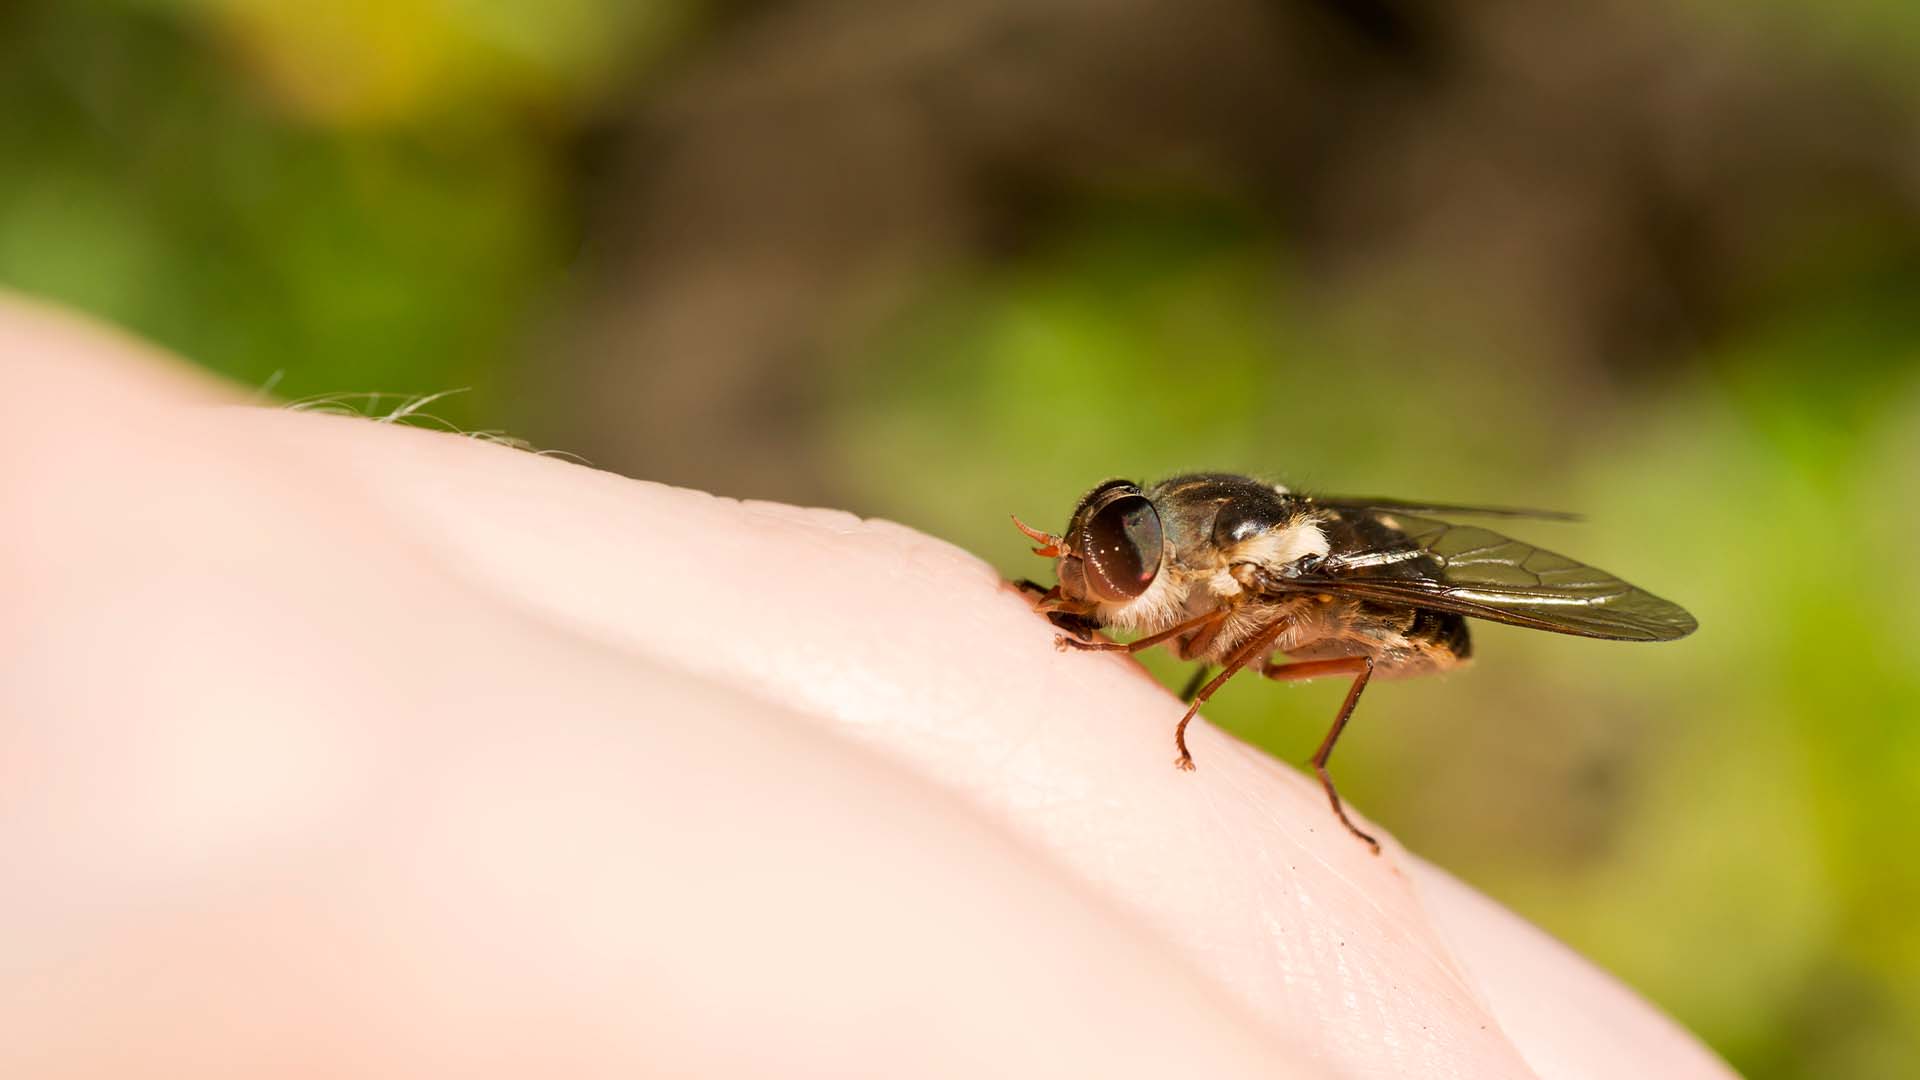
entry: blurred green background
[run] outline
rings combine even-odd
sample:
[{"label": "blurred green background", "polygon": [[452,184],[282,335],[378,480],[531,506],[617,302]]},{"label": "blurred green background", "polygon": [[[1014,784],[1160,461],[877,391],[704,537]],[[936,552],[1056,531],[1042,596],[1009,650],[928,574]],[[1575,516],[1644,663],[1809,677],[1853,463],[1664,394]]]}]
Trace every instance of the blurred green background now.
[{"label": "blurred green background", "polygon": [[[1703,629],[1677,646],[1623,646],[1477,627],[1478,666],[1441,680],[1377,685],[1340,753],[1343,792],[1402,838],[1621,974],[1753,1077],[1920,1076],[1920,555],[1920,5],[1882,0],[1623,3],[1566,11],[1522,3],[1140,0],[907,4],[837,0],[405,0],[308,5],[255,0],[24,0],[0,10],[0,283],[90,309],[280,398],[464,390],[429,407],[449,427],[506,432],[622,472],[746,496],[829,503],[904,521],[984,554],[1011,576],[1040,573],[1005,514],[1059,527],[1079,492],[1100,479],[1202,468],[1256,472],[1312,489],[1577,509],[1592,521],[1515,528],[1689,605]],[[1292,761],[1313,749],[1341,688],[1235,685],[1209,714]]]}]

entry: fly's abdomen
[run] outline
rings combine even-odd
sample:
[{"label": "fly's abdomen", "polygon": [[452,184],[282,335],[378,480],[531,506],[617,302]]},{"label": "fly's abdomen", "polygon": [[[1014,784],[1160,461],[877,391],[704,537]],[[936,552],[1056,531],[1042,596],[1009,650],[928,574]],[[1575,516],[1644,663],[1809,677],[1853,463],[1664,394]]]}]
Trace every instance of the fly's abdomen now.
[{"label": "fly's abdomen", "polygon": [[1470,635],[1466,618],[1458,614],[1418,610],[1405,636],[1410,647],[1424,654],[1435,670],[1441,670],[1461,664],[1471,657],[1472,649]]},{"label": "fly's abdomen", "polygon": [[1377,676],[1405,677],[1446,671],[1464,664],[1472,653],[1466,618],[1456,614],[1351,601],[1332,600],[1318,609],[1284,650],[1289,659],[1303,660],[1362,655],[1374,658]]}]

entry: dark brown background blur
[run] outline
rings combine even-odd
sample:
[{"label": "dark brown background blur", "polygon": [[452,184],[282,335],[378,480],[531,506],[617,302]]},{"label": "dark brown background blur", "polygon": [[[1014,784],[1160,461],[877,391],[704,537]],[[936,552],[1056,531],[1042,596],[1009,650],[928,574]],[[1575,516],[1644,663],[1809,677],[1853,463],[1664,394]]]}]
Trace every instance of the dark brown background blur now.
[{"label": "dark brown background blur", "polygon": [[[1104,477],[1220,467],[1338,491],[1579,509],[1593,522],[1514,530],[1607,567],[1695,609],[1704,629],[1681,644],[1643,649],[1484,629],[1476,668],[1453,678],[1377,688],[1342,751],[1343,791],[1394,832],[1623,975],[1754,1077],[1889,1076],[1920,1061],[1920,637],[1920,558],[1920,4],[1881,0],[1595,4],[1165,0],[391,2],[286,5],[263,0],[24,0],[0,11],[0,282],[88,308],[282,398],[384,415],[418,394],[452,390],[415,419],[522,438],[634,476],[889,516],[954,540],[1018,575],[1039,572],[1004,515],[1058,526],[1079,491]],[[1242,686],[1209,713],[1290,760],[1312,749],[1339,688]]]}]

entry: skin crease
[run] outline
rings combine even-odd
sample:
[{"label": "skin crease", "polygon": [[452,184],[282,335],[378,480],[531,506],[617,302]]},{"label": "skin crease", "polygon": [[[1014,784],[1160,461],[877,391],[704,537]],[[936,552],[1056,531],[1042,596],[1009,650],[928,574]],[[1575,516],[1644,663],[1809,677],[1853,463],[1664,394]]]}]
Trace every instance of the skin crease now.
[{"label": "skin crease", "polygon": [[1196,722],[1196,775],[1169,765],[1173,699],[1122,656],[1055,653],[1052,628],[982,563],[942,542],[884,522],[665,488],[471,440],[363,421],[228,406],[232,393],[112,332],[15,300],[0,304],[0,368],[9,379],[0,479],[0,957],[0,1075],[570,1073],[577,1075],[1555,1077],[1731,1075],[1686,1033],[1580,958],[1392,843],[1376,859],[1334,822],[1313,780]]}]

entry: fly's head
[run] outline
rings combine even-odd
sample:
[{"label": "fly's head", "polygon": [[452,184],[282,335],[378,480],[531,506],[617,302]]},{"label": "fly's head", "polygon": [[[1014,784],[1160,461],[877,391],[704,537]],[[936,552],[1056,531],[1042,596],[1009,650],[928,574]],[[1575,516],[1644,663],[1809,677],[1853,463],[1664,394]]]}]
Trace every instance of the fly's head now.
[{"label": "fly's head", "polygon": [[1016,526],[1039,545],[1034,553],[1055,558],[1058,586],[1039,602],[1043,610],[1084,617],[1096,625],[1150,633],[1173,625],[1183,617],[1186,589],[1176,570],[1174,537],[1168,537],[1159,508],[1136,483],[1113,479],[1093,489],[1079,501],[1063,535],[1041,532],[1014,518]]}]

